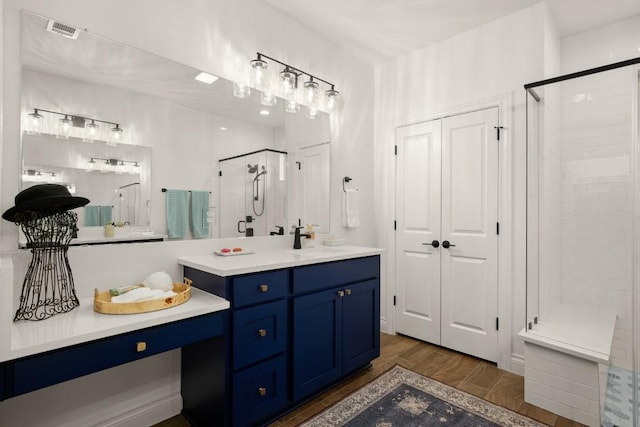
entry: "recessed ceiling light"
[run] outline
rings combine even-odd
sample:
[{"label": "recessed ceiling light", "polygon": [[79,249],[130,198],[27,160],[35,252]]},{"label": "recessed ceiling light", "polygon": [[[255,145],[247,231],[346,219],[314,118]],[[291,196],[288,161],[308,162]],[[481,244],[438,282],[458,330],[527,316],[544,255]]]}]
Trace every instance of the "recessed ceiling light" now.
[{"label": "recessed ceiling light", "polygon": [[211,84],[215,82],[218,78],[218,77],[205,72],[201,72],[194,78],[197,80],[204,83]]},{"label": "recessed ceiling light", "polygon": [[259,114],[262,115],[268,115],[270,114],[269,110],[264,109],[262,110],[261,110]]},{"label": "recessed ceiling light", "polygon": [[227,129],[227,127],[221,126],[219,129],[223,131],[226,131]]}]

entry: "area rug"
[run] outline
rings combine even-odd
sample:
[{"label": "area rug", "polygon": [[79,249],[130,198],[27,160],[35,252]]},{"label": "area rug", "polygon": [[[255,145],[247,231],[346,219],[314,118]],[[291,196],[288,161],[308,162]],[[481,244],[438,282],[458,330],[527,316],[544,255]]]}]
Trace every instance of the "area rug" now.
[{"label": "area rug", "polygon": [[374,380],[319,414],[299,426],[304,427],[348,426],[376,427],[469,426],[541,426],[545,425],[504,408],[416,373],[400,366],[396,366]]}]

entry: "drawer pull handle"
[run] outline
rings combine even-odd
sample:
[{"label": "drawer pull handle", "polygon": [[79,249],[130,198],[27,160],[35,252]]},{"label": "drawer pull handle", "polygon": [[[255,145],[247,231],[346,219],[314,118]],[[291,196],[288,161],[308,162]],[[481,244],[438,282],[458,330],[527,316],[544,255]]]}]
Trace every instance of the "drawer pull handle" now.
[{"label": "drawer pull handle", "polygon": [[146,351],[147,347],[147,343],[143,341],[140,341],[136,343],[136,350],[137,352],[141,352]]},{"label": "drawer pull handle", "polygon": [[265,329],[259,329],[258,331],[258,335],[261,337],[263,337],[267,336],[267,330]]},{"label": "drawer pull handle", "polygon": [[346,290],[345,288],[345,293],[346,295],[350,295],[352,294],[352,290],[347,288]]},{"label": "drawer pull handle", "polygon": [[345,295],[345,291],[341,290],[337,292],[337,295],[340,297],[344,297]]},{"label": "drawer pull handle", "polygon": [[266,395],[267,394],[267,390],[266,387],[261,387],[259,388],[258,389],[258,395],[261,396],[261,397]]},{"label": "drawer pull handle", "polygon": [[259,290],[264,293],[266,293],[267,292],[269,288],[267,284],[263,284],[259,285]]}]

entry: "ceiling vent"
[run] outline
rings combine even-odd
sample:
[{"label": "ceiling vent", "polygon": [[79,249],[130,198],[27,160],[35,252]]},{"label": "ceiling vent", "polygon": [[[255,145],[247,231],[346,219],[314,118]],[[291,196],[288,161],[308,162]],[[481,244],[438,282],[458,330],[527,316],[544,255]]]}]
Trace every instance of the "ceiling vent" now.
[{"label": "ceiling vent", "polygon": [[45,28],[49,31],[71,39],[77,39],[80,31],[81,30],[52,20],[48,20],[47,27]]}]

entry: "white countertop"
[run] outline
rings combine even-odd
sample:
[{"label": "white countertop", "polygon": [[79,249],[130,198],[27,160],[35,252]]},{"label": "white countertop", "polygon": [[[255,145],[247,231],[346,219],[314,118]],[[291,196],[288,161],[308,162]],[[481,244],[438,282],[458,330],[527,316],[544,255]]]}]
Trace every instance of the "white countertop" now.
[{"label": "white countertop", "polygon": [[166,309],[141,314],[111,315],[93,312],[93,298],[80,299],[80,306],[68,313],[59,314],[47,319],[39,321],[24,321],[14,322],[10,329],[10,343],[2,342],[0,349],[0,362],[5,361],[95,340],[190,318],[227,309],[231,306],[227,300],[192,287],[191,292],[191,297],[186,303]]},{"label": "white countertop", "polygon": [[263,249],[257,250],[253,253],[233,256],[223,256],[215,255],[212,250],[211,254],[183,257],[177,259],[180,264],[223,277],[278,269],[363,257],[382,254],[384,249],[354,246],[327,246],[319,245],[315,247],[297,250],[291,249]]}]

